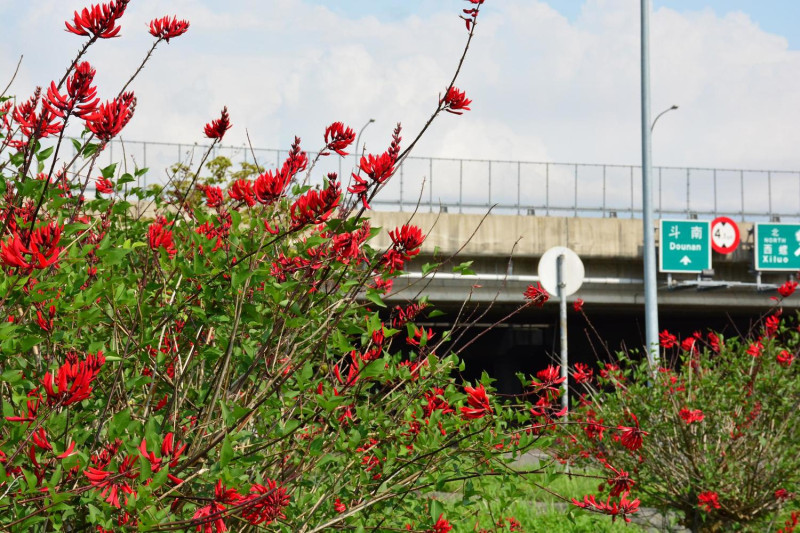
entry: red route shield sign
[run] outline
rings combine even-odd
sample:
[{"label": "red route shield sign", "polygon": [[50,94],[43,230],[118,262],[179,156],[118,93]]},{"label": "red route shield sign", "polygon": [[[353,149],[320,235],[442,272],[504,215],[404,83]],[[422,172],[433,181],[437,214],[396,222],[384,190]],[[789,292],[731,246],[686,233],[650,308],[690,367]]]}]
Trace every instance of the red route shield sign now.
[{"label": "red route shield sign", "polygon": [[711,222],[711,244],[713,250],[721,254],[730,254],[737,248],[740,242],[740,234],[738,226],[733,220],[727,217],[718,217]]}]

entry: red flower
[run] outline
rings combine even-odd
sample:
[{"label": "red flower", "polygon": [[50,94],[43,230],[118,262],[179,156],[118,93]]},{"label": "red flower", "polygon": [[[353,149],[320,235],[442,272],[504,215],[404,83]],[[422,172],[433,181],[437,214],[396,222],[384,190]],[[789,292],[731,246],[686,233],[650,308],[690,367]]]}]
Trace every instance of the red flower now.
[{"label": "red flower", "polygon": [[487,414],[493,413],[487,394],[482,384],[474,388],[465,385],[464,389],[467,394],[467,400],[470,407],[461,407],[462,416],[466,419],[475,419],[484,417]]},{"label": "red flower", "polygon": [[434,525],[432,529],[426,530],[426,533],[447,533],[453,529],[449,522],[443,518],[443,514],[441,514],[437,521]]},{"label": "red flower", "polygon": [[759,340],[750,344],[747,349],[746,352],[750,355],[754,357],[758,357],[762,354],[763,346]]},{"label": "red flower", "polygon": [[100,105],[94,112],[84,117],[86,121],[86,127],[100,139],[105,142],[109,141],[114,137],[119,134],[132,117],[136,106],[136,100],[132,93],[128,92],[112,100]]},{"label": "red flower", "polygon": [[627,522],[631,521],[628,515],[637,512],[640,502],[638,499],[631,501],[627,499],[627,495],[623,495],[619,502],[611,502],[611,496],[604,502],[597,502],[594,495],[586,495],[582,501],[573,498],[572,503],[579,507],[592,510],[612,516],[612,522],[617,516],[621,516]]},{"label": "red flower", "polygon": [[96,87],[91,86],[96,72],[87,61],[77,65],[73,74],[66,79],[67,95],[61,95],[53,81],[47,92],[47,98],[43,103],[53,114],[61,118],[65,118],[71,114],[84,119],[95,111],[99,100],[96,96]]},{"label": "red flower", "polygon": [[633,422],[633,426],[628,426],[618,425],[617,430],[619,433],[619,442],[625,447],[634,452],[641,448],[643,444],[643,437],[649,434],[641,430],[639,426],[638,419],[633,413],[627,413],[626,416]]},{"label": "red flower", "polygon": [[555,392],[557,396],[559,392],[559,386],[565,382],[567,378],[565,377],[561,377],[561,365],[556,366],[550,365],[548,367],[537,372],[536,376],[540,381],[533,380],[532,384],[539,392],[546,391]]},{"label": "red flower", "polygon": [[700,422],[704,420],[704,414],[700,409],[690,410],[684,407],[680,410],[679,415],[684,421],[685,423],[689,424],[695,422]]},{"label": "red flower", "polygon": [[718,493],[711,491],[706,491],[698,495],[698,506],[706,512],[710,512],[712,508],[715,509],[720,509],[720,504],[718,500]]},{"label": "red flower", "polygon": [[583,309],[584,302],[581,298],[577,298],[573,303],[573,308],[575,312],[581,312]]},{"label": "red flower", "polygon": [[576,363],[574,366],[573,378],[576,384],[578,384],[590,382],[593,376],[593,371],[588,365],[581,363]]},{"label": "red flower", "polygon": [[[156,457],[155,452],[148,452],[146,439],[143,439],[138,449],[144,458],[150,462],[152,472],[157,472],[167,465],[171,468],[175,468],[181,456],[188,446],[181,442],[175,443],[174,438],[174,433],[170,432],[165,435],[162,442],[161,449],[161,457]],[[182,483],[182,480],[171,474],[168,474],[168,478],[176,484]]]},{"label": "red flower", "polygon": [[777,289],[778,292],[782,298],[786,298],[792,295],[795,291],[798,285],[798,281],[787,281]]},{"label": "red flower", "polygon": [[160,18],[153,19],[150,23],[149,30],[151,35],[159,39],[163,39],[168,43],[171,38],[177,37],[183,34],[188,30],[189,22],[185,20],[177,20],[177,16],[173,16],[171,20],[168,15]]},{"label": "red flower", "polygon": [[203,192],[206,198],[206,205],[211,208],[216,208],[222,206],[224,202],[224,196],[221,188],[213,186],[201,185],[197,185],[197,189]]},{"label": "red flower", "polygon": [[466,98],[465,92],[460,90],[455,87],[451,87],[445,95],[440,101],[440,105],[442,109],[448,112],[459,115],[463,114],[463,111],[470,110],[469,104],[471,104],[472,100]]},{"label": "red flower", "polygon": [[290,179],[285,176],[282,172],[267,171],[256,178],[254,186],[254,191],[256,199],[261,203],[265,205],[269,205],[273,203],[283,195],[285,189],[289,183]]},{"label": "red flower", "polygon": [[228,195],[234,200],[246,203],[250,207],[256,204],[256,200],[253,191],[252,183],[248,180],[244,179],[239,179],[232,183],[228,190]]},{"label": "red flower", "polygon": [[89,397],[92,390],[92,383],[99,373],[100,369],[106,361],[101,351],[96,355],[88,354],[85,360],[79,362],[75,354],[68,354],[66,362],[58,369],[55,376],[48,371],[44,375],[42,383],[48,398],[48,402],[52,405],[56,404],[66,406],[79,402]]},{"label": "red flower", "polygon": [[231,126],[229,117],[227,107],[223,107],[220,118],[212,121],[212,122],[205,125],[204,132],[207,138],[216,139],[222,139],[225,133]]},{"label": "red flower", "polygon": [[392,248],[402,255],[405,260],[409,260],[420,252],[420,248],[425,238],[420,228],[413,225],[404,225],[389,232],[389,235],[392,242]]},{"label": "red flower", "polygon": [[72,26],[69,22],[65,23],[67,31],[80,36],[91,36],[94,38],[112,38],[118,36],[121,27],[116,26],[116,21],[123,15],[129,0],[117,0],[104,4],[99,4],[91,6],[91,8],[84,8],[80,14],[75,10]]},{"label": "red flower", "polygon": [[660,343],[663,348],[668,349],[675,347],[678,343],[677,337],[669,332],[666,329],[659,334]]},{"label": "red flower", "polygon": [[707,335],[708,342],[710,347],[715,353],[719,353],[721,348],[722,343],[719,337],[713,332],[709,332]]},{"label": "red flower", "polygon": [[782,350],[776,357],[777,362],[783,366],[787,368],[791,365],[794,359],[794,355],[786,350]]},{"label": "red flower", "polygon": [[537,282],[536,286],[532,285],[528,286],[524,293],[524,298],[530,301],[531,304],[541,307],[548,301],[550,296],[544,288],[542,288],[541,283]]},{"label": "red flower", "polygon": [[454,410],[444,398],[444,389],[437,387],[435,387],[425,393],[425,398],[427,401],[427,405],[423,406],[423,411],[425,418],[429,418],[434,411],[440,411],[444,414],[452,413]]},{"label": "red flower", "polygon": [[0,243],[0,260],[5,266],[26,269],[30,269],[31,266],[23,255],[29,254],[30,250],[24,246],[22,238],[16,232],[10,236],[8,240]]},{"label": "red flower", "polygon": [[37,137],[44,138],[61,132],[63,124],[57,121],[59,115],[46,102],[42,102],[42,109],[37,114],[37,107],[39,106],[41,98],[41,87],[37,87],[34,92],[33,96],[21,104],[14,106],[12,115],[13,119],[19,126],[21,132],[26,138]]},{"label": "red flower", "polygon": [[[135,479],[139,477],[139,473],[132,470],[137,460],[131,456],[126,456],[119,464],[116,474],[96,467],[87,467],[84,474],[93,486],[98,490],[102,489],[101,494],[102,497],[109,496],[105,501],[116,508],[121,508],[119,496],[120,492],[125,495],[130,494],[135,494],[135,492],[125,479]],[[127,495],[124,502],[127,504]]]},{"label": "red flower", "polygon": [[105,194],[113,194],[113,183],[111,180],[101,177],[96,178],[95,184],[95,188],[98,193]]},{"label": "red flower", "polygon": [[149,226],[148,233],[149,246],[152,250],[156,250],[159,248],[164,248],[171,259],[177,253],[172,238],[172,232],[166,229],[163,223],[159,222],[154,222]]},{"label": "red flower", "polygon": [[628,494],[635,482],[630,477],[628,473],[622,470],[618,470],[606,462],[605,466],[616,474],[616,475],[607,480],[607,486],[611,489],[610,496],[613,497],[617,497],[624,494]]},{"label": "red flower", "polygon": [[468,0],[469,2],[478,7],[463,9],[464,16],[463,14],[461,17],[465,22],[468,31],[470,31],[475,23],[481,6],[485,0]]},{"label": "red flower", "polygon": [[684,339],[681,343],[681,349],[686,352],[690,352],[696,354],[700,351],[697,346],[697,338],[693,336],[692,337],[688,337]]},{"label": "red flower", "polygon": [[334,510],[338,513],[342,513],[346,511],[347,507],[343,504],[339,498],[336,498],[334,504]]},{"label": "red flower", "polygon": [[247,504],[242,513],[242,517],[254,525],[262,524],[267,525],[280,518],[286,518],[283,509],[290,504],[290,496],[284,488],[279,486],[277,482],[271,479],[265,479],[266,485],[256,484],[252,485],[250,489],[250,494],[245,498]]},{"label": "red flower", "polygon": [[355,141],[356,138],[355,133],[350,127],[345,127],[342,122],[335,122],[326,128],[324,138],[326,145],[326,149],[332,150],[341,156],[346,156],[349,154],[343,150]]},{"label": "red flower", "polygon": [[340,187],[335,173],[328,174],[328,181],[327,186],[321,191],[314,189],[310,190],[298,198],[290,207],[291,225],[292,229],[297,229],[309,224],[313,225],[321,223],[328,219],[333,211],[339,204],[341,193]]},{"label": "red flower", "polygon": [[208,505],[199,508],[194,514],[192,518],[192,524],[197,524],[195,528],[195,532],[212,533],[222,533],[228,531],[223,518],[223,512],[227,509],[226,506],[215,501]]}]

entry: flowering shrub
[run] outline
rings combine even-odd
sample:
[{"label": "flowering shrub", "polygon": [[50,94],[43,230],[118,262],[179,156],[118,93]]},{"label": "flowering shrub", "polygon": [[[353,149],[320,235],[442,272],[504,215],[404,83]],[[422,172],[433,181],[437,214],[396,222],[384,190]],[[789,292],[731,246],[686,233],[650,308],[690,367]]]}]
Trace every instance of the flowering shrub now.
[{"label": "flowering shrub", "polygon": [[765,531],[785,511],[794,508],[800,467],[796,429],[800,423],[800,378],[794,359],[800,350],[800,335],[796,318],[784,319],[779,307],[764,318],[750,336],[725,338],[712,332],[696,333],[682,341],[667,331],[661,332],[662,362],[653,372],[646,361],[638,362],[621,355],[619,364],[605,364],[595,381],[583,368],[576,368],[575,381],[582,384],[586,392],[574,420],[583,431],[575,433],[570,452],[611,462],[607,487],[612,495],[622,476],[635,478],[628,483],[653,506],[681,511],[684,525],[696,531],[726,531],[746,525]]},{"label": "flowering shrub", "polygon": [[[319,155],[312,159],[296,138],[283,165],[271,170],[252,165],[233,174],[224,158],[206,160],[233,124],[226,108],[202,130],[212,143],[195,170],[178,165],[170,186],[143,189],[133,185],[146,169],[123,172],[115,164],[97,169],[98,156],[135,116],[136,98],[128,89],[157,46],[189,31],[190,23],[175,16],[156,17],[148,26],[154,41],[144,61],[116,95],[101,101],[104,90],[94,85],[95,67],[82,60],[88,48],[101,40],[120,37],[127,0],[116,0],[77,11],[65,30],[86,39],[64,76],[24,101],[1,97],[0,266],[2,376],[0,442],[0,528],[14,530],[120,531],[124,530],[217,532],[267,528],[311,532],[337,528],[448,532],[458,523],[476,523],[473,511],[429,499],[429,494],[447,485],[506,468],[507,461],[538,444],[558,422],[558,369],[543,373],[517,403],[497,402],[489,379],[461,385],[451,376],[461,363],[413,321],[429,311],[425,301],[388,308],[383,300],[395,277],[417,254],[426,236],[411,223],[389,230],[390,248],[374,249],[368,242],[378,232],[363,215],[382,185],[389,181],[421,133],[404,148],[399,124],[385,153],[364,155],[349,178],[328,174],[319,188],[307,184],[319,156],[346,156],[354,141],[353,129],[336,121],[325,130]],[[434,103],[433,116],[468,111],[471,101],[453,82]],[[595,510],[623,518],[636,509],[621,490],[619,505],[583,500]],[[83,127],[74,159],[62,158],[68,122]],[[464,16],[471,41],[483,0],[470,0]],[[540,288],[530,288],[528,304],[542,305],[548,297]],[[520,530],[515,518],[506,516],[491,528]],[[212,171],[211,180],[199,177],[202,168]],[[465,489],[465,502],[479,497]]]}]

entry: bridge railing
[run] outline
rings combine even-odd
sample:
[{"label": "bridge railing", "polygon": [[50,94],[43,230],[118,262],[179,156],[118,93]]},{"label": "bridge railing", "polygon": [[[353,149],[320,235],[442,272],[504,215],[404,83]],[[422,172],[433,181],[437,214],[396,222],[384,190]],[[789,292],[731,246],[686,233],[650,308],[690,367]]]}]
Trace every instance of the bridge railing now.
[{"label": "bridge railing", "polygon": [[[446,211],[452,213],[482,213],[494,205],[493,212],[503,214],[641,218],[641,170],[640,166],[622,165],[409,157],[373,203],[375,209],[408,211],[418,208],[425,211]],[[768,220],[800,221],[800,171],[729,169],[674,167],[654,167],[654,204],[657,218],[706,218],[723,215],[739,220],[759,221]],[[178,162],[195,166],[208,145],[130,141],[112,141],[101,158],[112,162],[124,158],[127,163],[149,168],[142,184],[167,183],[170,167]],[[251,148],[243,146],[218,146],[212,156],[225,155],[235,164],[245,161],[269,168],[279,166],[287,154],[286,150]],[[345,182],[355,164],[355,155],[344,158],[333,155],[321,158],[312,176],[312,182],[319,182],[327,172],[337,172]]]}]

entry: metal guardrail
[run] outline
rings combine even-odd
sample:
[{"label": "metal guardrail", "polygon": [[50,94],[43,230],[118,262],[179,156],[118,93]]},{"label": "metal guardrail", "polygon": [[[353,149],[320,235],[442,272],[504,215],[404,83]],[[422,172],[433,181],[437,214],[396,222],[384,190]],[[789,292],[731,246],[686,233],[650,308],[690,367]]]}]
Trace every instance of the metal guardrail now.
[{"label": "metal guardrail", "polygon": [[[409,210],[444,211],[452,213],[482,213],[494,205],[494,213],[565,216],[637,218],[641,216],[641,170],[639,166],[619,165],[409,157],[373,203],[373,207],[380,210]],[[711,218],[722,215],[745,221],[800,221],[800,171],[727,169],[677,167],[654,167],[654,204],[657,218]],[[114,140],[106,149],[110,163],[124,153],[125,160],[150,169],[143,179],[143,185],[167,182],[168,168],[177,162],[196,163],[208,145]],[[243,146],[216,146],[213,156],[225,155],[237,166],[240,161],[255,162],[266,168],[280,166],[287,154],[286,150],[251,148]],[[319,182],[325,173],[335,171],[345,180],[355,164],[355,155],[343,158],[334,155],[320,159],[313,176]]]}]

